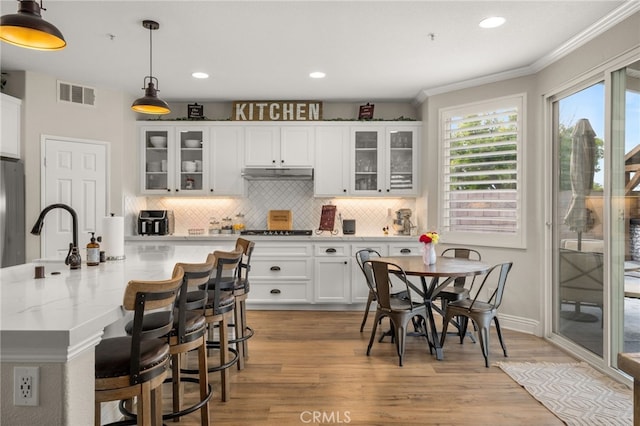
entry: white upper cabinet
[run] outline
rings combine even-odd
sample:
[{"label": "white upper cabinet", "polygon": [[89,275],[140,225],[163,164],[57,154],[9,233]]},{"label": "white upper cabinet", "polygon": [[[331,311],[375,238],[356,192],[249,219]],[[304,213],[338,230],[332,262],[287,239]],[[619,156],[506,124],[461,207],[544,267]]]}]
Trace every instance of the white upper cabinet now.
[{"label": "white upper cabinet", "polygon": [[404,195],[409,196],[418,196],[418,173],[417,168],[419,132],[419,126],[395,124],[393,125],[384,125],[360,126],[351,128],[351,180],[350,191],[351,195],[374,196]]},{"label": "white upper cabinet", "polygon": [[316,127],[315,144],[315,158],[314,195],[319,197],[332,196],[343,196],[348,195],[349,189],[349,126],[340,126],[329,125]]},{"label": "white upper cabinet", "polygon": [[160,194],[164,195],[173,192],[175,176],[176,162],[177,162],[175,154],[174,129],[170,126],[140,127],[140,184],[141,192],[148,194]]},{"label": "white upper cabinet", "polygon": [[1,102],[1,111],[0,115],[2,122],[1,124],[0,155],[13,158],[20,158],[20,138],[21,116],[21,100],[2,93],[0,98]]},{"label": "white upper cabinet", "polygon": [[210,179],[209,190],[210,195],[240,196],[245,194],[246,182],[241,176],[244,156],[244,130],[242,126],[217,125],[211,127],[210,142],[211,140],[210,162],[211,166],[209,172]]},{"label": "white upper cabinet", "polygon": [[209,132],[207,127],[180,126],[176,128],[176,176],[174,180],[174,193],[181,195],[200,195],[205,194],[208,187],[210,165],[208,152],[210,148]]},{"label": "white upper cabinet", "polygon": [[245,182],[241,174],[244,156],[244,130],[243,126],[220,123],[198,126],[188,126],[172,123],[146,123],[140,126],[141,141],[140,170],[141,193],[152,195],[197,196],[205,195],[218,196],[241,196],[245,194]]},{"label": "white upper cabinet", "polygon": [[203,127],[177,126],[164,125],[162,126],[147,126],[141,127],[140,183],[142,193],[162,195],[204,195],[208,182],[208,130]]},{"label": "white upper cabinet", "polygon": [[245,166],[252,167],[273,167],[277,168],[298,167],[313,167],[314,126],[284,125],[246,125],[245,130]]}]

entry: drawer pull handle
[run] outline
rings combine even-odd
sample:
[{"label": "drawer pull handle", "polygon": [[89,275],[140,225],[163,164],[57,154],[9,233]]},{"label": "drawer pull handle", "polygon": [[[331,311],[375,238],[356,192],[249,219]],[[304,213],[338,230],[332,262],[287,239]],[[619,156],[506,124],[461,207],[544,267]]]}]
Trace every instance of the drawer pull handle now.
[{"label": "drawer pull handle", "polygon": [[407,248],[404,248],[400,250],[400,253],[405,254],[411,253],[411,249]]},{"label": "drawer pull handle", "polygon": [[274,289],[270,290],[270,293],[273,294],[280,294],[281,292],[281,290],[279,289]]},{"label": "drawer pull handle", "polygon": [[272,271],[279,271],[282,269],[278,266],[273,266],[269,269]]},{"label": "drawer pull handle", "polygon": [[329,253],[336,253],[336,249],[334,248],[329,248],[324,252]]}]

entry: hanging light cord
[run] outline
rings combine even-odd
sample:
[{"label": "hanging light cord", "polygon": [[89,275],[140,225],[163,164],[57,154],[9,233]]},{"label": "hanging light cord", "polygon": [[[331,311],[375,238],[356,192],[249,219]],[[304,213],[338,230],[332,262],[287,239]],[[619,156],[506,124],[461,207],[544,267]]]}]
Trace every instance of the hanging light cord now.
[{"label": "hanging light cord", "polygon": [[149,77],[152,78],[152,49],[153,51],[152,42],[152,36],[153,28],[151,27],[149,28],[150,38],[150,72]]}]

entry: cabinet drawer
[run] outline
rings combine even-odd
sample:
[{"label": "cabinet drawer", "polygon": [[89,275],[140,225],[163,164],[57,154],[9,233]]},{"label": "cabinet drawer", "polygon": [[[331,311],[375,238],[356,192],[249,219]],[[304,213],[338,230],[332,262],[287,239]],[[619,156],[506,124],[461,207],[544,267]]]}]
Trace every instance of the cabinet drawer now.
[{"label": "cabinet drawer", "polygon": [[312,264],[312,259],[298,258],[289,259],[275,258],[256,258],[252,257],[251,264],[251,269],[250,276],[251,280],[258,279],[265,279],[272,280],[276,279],[289,280],[305,280],[311,278]]},{"label": "cabinet drawer", "polygon": [[281,283],[277,282],[271,283],[257,283],[252,280],[251,287],[248,298],[248,302],[292,303],[309,302],[308,291],[308,282],[290,283]]},{"label": "cabinet drawer", "polygon": [[350,256],[349,245],[339,244],[315,244],[315,256],[334,256],[336,257],[341,256]]},{"label": "cabinet drawer", "polygon": [[310,257],[312,254],[312,247],[310,244],[290,243],[285,242],[273,244],[265,243],[257,240],[252,259],[252,264],[254,259],[257,257],[276,257],[280,256],[285,257]]},{"label": "cabinet drawer", "polygon": [[389,256],[414,255],[421,255],[422,243],[409,243],[389,244]]}]

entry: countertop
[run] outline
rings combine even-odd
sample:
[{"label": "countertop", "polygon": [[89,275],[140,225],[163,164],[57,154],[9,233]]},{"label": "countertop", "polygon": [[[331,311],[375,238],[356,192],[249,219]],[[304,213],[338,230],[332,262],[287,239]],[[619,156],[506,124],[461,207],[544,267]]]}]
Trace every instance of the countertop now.
[{"label": "countertop", "polygon": [[[135,244],[124,248],[126,259],[102,263],[98,266],[87,266],[84,262],[80,270],[71,270],[61,261],[40,261],[0,269],[0,295],[1,303],[0,326],[0,356],[3,362],[19,361],[66,362],[80,352],[90,349],[100,341],[104,328],[122,318],[125,313],[121,307],[125,288],[128,281],[133,279],[160,280],[169,278],[176,262],[202,262],[211,248],[207,245],[162,245],[151,248]],[[39,279],[34,278],[35,267],[39,265],[45,266],[45,278]],[[229,249],[233,248],[233,242],[229,240]],[[56,276],[51,272],[60,272]]]},{"label": "countertop", "polygon": [[[61,261],[36,261],[22,265],[0,269],[0,297],[1,301],[0,326],[0,356],[4,362],[19,361],[66,362],[77,354],[92,348],[99,342],[105,328],[123,318],[122,300],[127,282],[132,279],[161,280],[169,278],[176,262],[202,262],[212,249],[212,242],[217,242],[216,246],[231,250],[234,246],[238,235],[200,236],[174,235],[170,236],[133,236],[126,239],[124,260],[109,261],[96,266],[87,266],[84,262],[80,270],[71,270]],[[362,242],[366,241],[417,242],[416,236],[331,236],[313,235],[292,237],[274,236],[248,236],[253,240],[259,241],[300,242]],[[45,278],[35,279],[35,266],[45,266]],[[189,244],[166,244],[185,240]]]},{"label": "countertop", "polygon": [[213,241],[234,241],[239,237],[259,241],[287,241],[320,242],[334,241],[347,243],[352,242],[375,241],[387,241],[391,243],[398,242],[414,242],[418,243],[418,236],[394,235],[395,234],[383,235],[341,235],[343,234],[333,235],[325,232],[321,234],[314,234],[307,236],[274,236],[252,235],[227,234],[209,235],[143,235],[125,236],[125,241],[141,241],[145,242],[168,241],[176,241],[197,242],[204,241],[208,242]]}]

